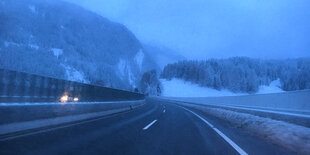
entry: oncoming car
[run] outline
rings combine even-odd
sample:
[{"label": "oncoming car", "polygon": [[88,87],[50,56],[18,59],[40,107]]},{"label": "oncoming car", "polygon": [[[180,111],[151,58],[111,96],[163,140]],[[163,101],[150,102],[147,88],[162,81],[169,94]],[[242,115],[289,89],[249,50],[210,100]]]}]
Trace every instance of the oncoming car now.
[{"label": "oncoming car", "polygon": [[77,97],[73,97],[66,95],[64,95],[60,98],[60,102],[78,102],[79,100],[79,98]]}]

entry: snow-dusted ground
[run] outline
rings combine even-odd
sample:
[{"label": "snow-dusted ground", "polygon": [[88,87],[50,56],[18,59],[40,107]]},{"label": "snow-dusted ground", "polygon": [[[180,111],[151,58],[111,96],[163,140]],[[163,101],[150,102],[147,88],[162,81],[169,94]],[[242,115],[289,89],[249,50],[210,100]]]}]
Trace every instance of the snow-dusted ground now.
[{"label": "snow-dusted ground", "polygon": [[173,79],[169,81],[164,79],[160,79],[160,82],[161,80],[163,86],[163,90],[162,95],[166,97],[199,97],[218,96],[227,96],[244,95],[242,94],[236,94],[231,92],[227,90],[221,90],[221,91],[209,88],[199,86],[199,85],[188,82],[178,79]]},{"label": "snow-dusted ground", "polygon": [[[162,81],[163,89],[162,96],[167,97],[202,97],[223,96],[232,96],[249,95],[246,93],[234,93],[230,91],[225,89],[221,90],[216,90],[211,88],[203,87],[199,86],[198,84],[194,84],[190,82],[187,82],[183,80],[179,79],[165,80],[167,79],[160,79],[161,83]],[[279,78],[278,80],[273,81],[269,86],[260,86],[259,91],[256,93],[258,94],[275,93],[284,92],[283,90],[279,88],[280,82]]]},{"label": "snow-dusted ground", "polygon": [[266,86],[264,85],[259,87],[259,89],[257,93],[258,94],[263,94],[272,93],[276,93],[285,92],[280,88],[281,86],[280,79],[276,79],[278,80],[273,81],[268,85],[270,86]]}]

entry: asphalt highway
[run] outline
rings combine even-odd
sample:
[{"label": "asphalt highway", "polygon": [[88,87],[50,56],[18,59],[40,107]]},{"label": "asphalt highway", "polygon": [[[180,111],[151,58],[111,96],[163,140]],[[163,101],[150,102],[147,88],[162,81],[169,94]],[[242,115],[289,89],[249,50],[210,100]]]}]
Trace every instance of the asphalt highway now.
[{"label": "asphalt highway", "polygon": [[234,127],[227,122],[205,114],[201,111],[177,105],[164,100],[152,99],[147,99],[147,103],[141,107],[130,111],[112,115],[51,128],[31,133],[23,134],[4,140],[0,140],[0,155],[13,154],[114,154],[146,155],[151,154],[157,155],[160,154],[183,154],[187,155],[212,154],[227,154],[231,155],[236,154],[293,154],[293,153],[252,134],[239,128]]}]

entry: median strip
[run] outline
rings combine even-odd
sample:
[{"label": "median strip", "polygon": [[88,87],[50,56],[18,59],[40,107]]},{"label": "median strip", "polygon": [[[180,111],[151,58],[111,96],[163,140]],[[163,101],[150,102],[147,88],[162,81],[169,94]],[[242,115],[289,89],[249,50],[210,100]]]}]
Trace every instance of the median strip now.
[{"label": "median strip", "polygon": [[137,105],[126,105],[126,107],[107,110],[106,110],[99,112],[91,112],[82,114],[78,114],[66,116],[57,117],[51,118],[34,120],[21,122],[12,123],[0,125],[0,141],[8,139],[8,137],[12,137],[11,135],[15,135],[14,137],[19,137],[21,136],[16,136],[16,134],[18,135],[23,134],[26,130],[26,132],[43,128],[49,128],[49,127],[62,125],[74,122],[79,122],[85,120],[91,119],[118,113],[132,110],[133,109],[137,108],[145,104],[142,104],[138,103]]},{"label": "median strip", "polygon": [[0,127],[0,135],[2,135],[16,132],[38,128],[49,126],[57,125],[61,124],[66,123],[83,120],[92,118],[97,117],[105,116],[108,115],[125,111],[130,110],[128,107],[123,108],[110,110],[109,110],[101,112],[96,112],[83,114],[67,116],[53,118],[45,119],[30,121],[14,123],[2,125]]}]

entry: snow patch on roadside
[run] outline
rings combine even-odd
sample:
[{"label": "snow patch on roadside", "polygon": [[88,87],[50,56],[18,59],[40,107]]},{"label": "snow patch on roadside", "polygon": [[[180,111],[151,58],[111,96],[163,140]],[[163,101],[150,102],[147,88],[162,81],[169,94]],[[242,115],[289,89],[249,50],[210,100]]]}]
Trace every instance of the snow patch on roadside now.
[{"label": "snow patch on roadside", "polygon": [[262,94],[273,93],[277,93],[284,92],[281,88],[281,84],[280,79],[279,79],[272,81],[268,86],[264,85],[259,87],[259,89],[257,93],[255,94]]}]

